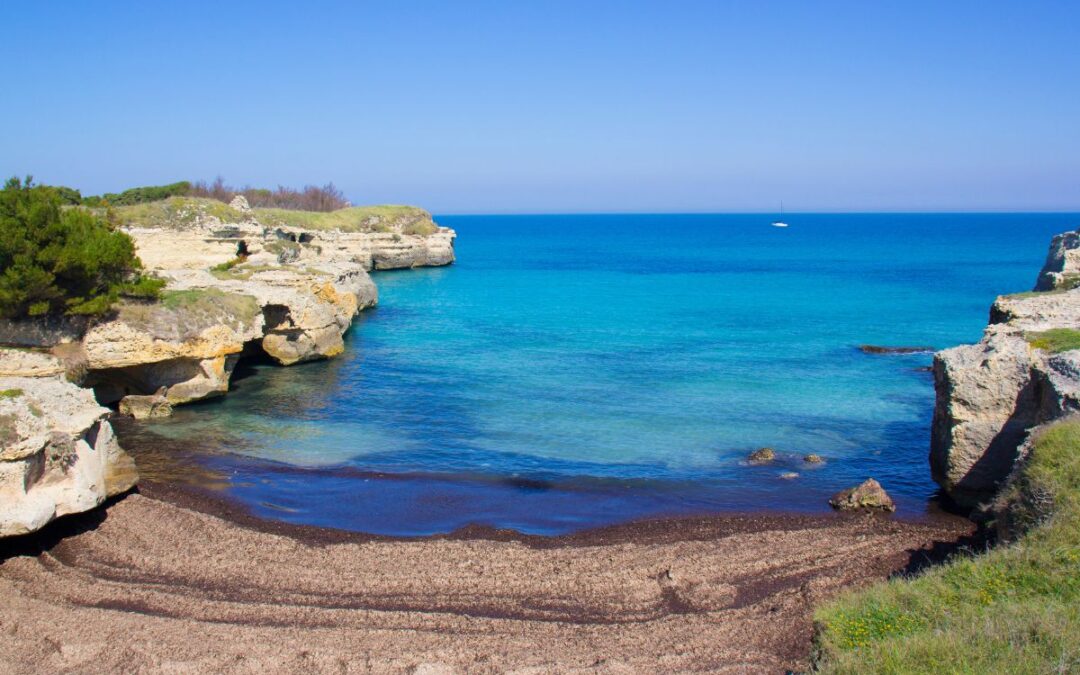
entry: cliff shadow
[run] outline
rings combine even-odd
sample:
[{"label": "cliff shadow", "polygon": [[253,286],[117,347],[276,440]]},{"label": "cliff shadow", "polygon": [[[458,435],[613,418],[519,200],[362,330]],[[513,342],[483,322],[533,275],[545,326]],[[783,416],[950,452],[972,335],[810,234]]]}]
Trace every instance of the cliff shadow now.
[{"label": "cliff shadow", "polygon": [[956,558],[971,556],[985,551],[993,547],[997,540],[996,534],[989,528],[980,525],[972,534],[959,536],[956,540],[934,540],[928,548],[924,548],[909,550],[909,557],[904,566],[892,574],[889,578],[901,578],[915,576],[930,568],[944,564]]},{"label": "cliff shadow", "polygon": [[137,487],[127,492],[110,498],[98,506],[88,511],[59,517],[37,531],[26,534],[0,539],[0,566],[13,557],[34,557],[47,553],[53,552],[56,547],[67,539],[95,530],[107,520],[109,507],[138,492]]}]

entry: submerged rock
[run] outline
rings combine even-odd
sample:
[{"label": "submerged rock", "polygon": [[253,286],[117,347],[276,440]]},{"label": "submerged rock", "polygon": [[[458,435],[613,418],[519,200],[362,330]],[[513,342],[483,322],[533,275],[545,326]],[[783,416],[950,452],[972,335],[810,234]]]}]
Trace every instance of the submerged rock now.
[{"label": "submerged rock", "polygon": [[804,456],[803,461],[810,464],[819,464],[824,462],[824,459],[820,455],[811,453]]},{"label": "submerged rock", "polygon": [[890,354],[904,354],[931,353],[935,351],[935,348],[930,346],[885,346],[864,344],[859,346],[859,350],[867,354],[889,355]]},{"label": "submerged rock", "polygon": [[830,506],[838,510],[856,510],[883,511],[890,512],[895,511],[895,504],[880,484],[871,477],[859,485],[842,491],[834,495],[829,501]]},{"label": "submerged rock", "polygon": [[110,412],[96,403],[91,392],[58,377],[0,377],[0,537],[33,532],[58,517],[92,509],[109,497],[131,489],[138,477],[133,460],[122,450],[106,418]]},{"label": "submerged rock", "polygon": [[767,447],[763,447],[751,452],[748,456],[748,461],[752,463],[759,464],[768,463],[774,461],[776,456],[775,451],[771,448]]}]

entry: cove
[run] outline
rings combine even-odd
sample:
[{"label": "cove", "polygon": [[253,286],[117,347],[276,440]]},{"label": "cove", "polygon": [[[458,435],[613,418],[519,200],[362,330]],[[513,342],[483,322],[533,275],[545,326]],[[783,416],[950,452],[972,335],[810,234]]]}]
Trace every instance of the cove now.
[{"label": "cove", "polygon": [[[867,354],[862,344],[949,346],[978,339],[996,293],[1031,289],[1049,236],[1070,226],[1068,214],[799,214],[789,216],[789,229],[770,228],[764,215],[695,215],[443,216],[438,223],[458,230],[457,263],[451,267],[375,273],[381,304],[360,316],[347,337],[346,353],[336,359],[284,369],[260,364],[244,364],[227,398],[179,409],[169,420],[123,425],[124,446],[145,460],[160,448],[182,448],[197,477],[262,517],[394,536],[436,534],[475,524],[541,534],[557,534],[644,517],[759,510],[821,512],[829,495],[873,475],[896,498],[902,516],[923,515],[935,491],[926,462],[934,396],[929,354]],[[761,445],[776,448],[778,459],[767,465],[748,465],[744,457]],[[809,452],[826,458],[819,466],[801,460]]]}]

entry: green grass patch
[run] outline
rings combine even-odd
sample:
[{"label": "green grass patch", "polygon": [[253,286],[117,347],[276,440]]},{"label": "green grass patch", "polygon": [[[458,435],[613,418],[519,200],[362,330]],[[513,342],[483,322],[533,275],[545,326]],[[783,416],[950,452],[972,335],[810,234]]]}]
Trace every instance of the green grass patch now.
[{"label": "green grass patch", "polygon": [[986,552],[957,559],[912,578],[891,580],[864,591],[847,593],[817,611],[817,667],[823,673],[1053,673],[1080,672],[1080,420],[1067,420],[1050,427],[1038,437],[1019,480],[1014,481],[998,501],[1004,518],[1024,525],[1014,530],[1015,540]]},{"label": "green grass patch", "polygon": [[1080,348],[1080,330],[1065,328],[1058,328],[1045,331],[1027,333],[1025,336],[1031,346],[1040,349],[1053,353],[1068,351]]},{"label": "green grass patch", "polygon": [[105,215],[116,225],[128,227],[141,227],[165,229],[188,229],[200,222],[212,217],[224,223],[242,222],[247,219],[243,213],[215,199],[205,198],[175,196],[164,200],[109,208],[95,209]]},{"label": "green grass patch", "polygon": [[433,234],[439,230],[428,212],[417,207],[396,205],[352,207],[329,212],[319,212],[264,208],[255,209],[256,216],[260,222],[270,226],[315,230],[336,230],[344,232],[392,232],[422,236]]},{"label": "green grass patch", "polygon": [[16,425],[16,418],[14,414],[0,414],[0,447],[4,447],[15,443],[19,437]]},{"label": "green grass patch", "polygon": [[198,336],[202,331],[222,323],[238,330],[251,326],[261,313],[261,307],[255,298],[245,294],[225,292],[219,289],[192,289],[188,290],[166,290],[158,303],[124,303],[118,309],[118,319],[162,339],[182,340]]},{"label": "green grass patch", "polygon": [[[396,233],[408,235],[427,236],[439,231],[429,212],[417,207],[398,205],[351,207],[328,212],[303,211],[275,208],[254,208],[255,217],[266,226],[321,231]],[[212,217],[223,223],[245,222],[248,218],[243,213],[216,199],[198,197],[174,196],[164,200],[120,206],[90,208],[94,213],[107,217],[114,225],[126,227],[143,227],[165,229],[188,229]]]},{"label": "green grass patch", "polygon": [[22,396],[24,393],[22,389],[14,388],[0,391],[0,399],[14,399]]}]

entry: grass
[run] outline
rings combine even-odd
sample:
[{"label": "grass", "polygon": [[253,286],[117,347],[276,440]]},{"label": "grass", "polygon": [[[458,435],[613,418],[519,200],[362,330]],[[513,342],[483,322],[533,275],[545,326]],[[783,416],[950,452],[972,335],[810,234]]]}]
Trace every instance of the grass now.
[{"label": "grass", "polygon": [[198,336],[201,332],[218,324],[225,324],[238,330],[251,325],[261,313],[261,307],[254,297],[244,294],[225,292],[217,289],[165,290],[159,303],[127,303],[120,306],[118,313],[120,320],[162,339],[186,339]]},{"label": "grass", "polygon": [[1076,274],[1063,275],[1059,284],[1054,289],[1043,291],[1031,291],[1015,293],[1004,296],[1011,299],[1021,299],[1049,295],[1060,294],[1080,287],[1080,275]]},{"label": "grass", "polygon": [[[427,236],[438,231],[429,213],[417,207],[398,205],[351,207],[329,212],[303,211],[273,208],[253,209],[257,219],[266,226],[297,228],[311,230],[336,230],[344,232],[375,232]],[[186,229],[211,216],[224,223],[244,222],[248,218],[242,213],[226,204],[214,199],[195,197],[171,197],[165,200],[119,207],[90,209],[101,215],[107,215],[114,224],[121,226],[134,226],[167,229]]]},{"label": "grass", "polygon": [[19,437],[16,425],[16,418],[14,414],[7,413],[5,414],[0,414],[0,449],[6,447],[15,443]]},{"label": "grass", "polygon": [[1052,353],[1057,353],[1076,349],[1080,349],[1080,330],[1065,328],[1058,328],[1045,331],[1027,333],[1025,336],[1031,346]]},{"label": "grass", "polygon": [[1058,422],[1039,435],[1023,471],[999,500],[1003,520],[1029,528],[1007,529],[1017,539],[983,553],[959,558],[912,578],[895,579],[864,591],[849,593],[818,609],[817,666],[823,673],[1080,673],[1080,419]]},{"label": "grass", "polygon": [[395,205],[352,207],[329,212],[315,212],[265,208],[255,209],[256,217],[263,223],[271,226],[290,227],[314,230],[336,230],[344,232],[378,232],[425,236],[436,233],[438,229],[428,212],[416,207]]},{"label": "grass", "polygon": [[171,197],[161,201],[94,210],[108,216],[115,225],[168,229],[183,229],[193,226],[202,220],[213,217],[224,223],[244,222],[246,218],[243,213],[215,199],[190,197]]},{"label": "grass", "polygon": [[24,392],[22,389],[14,388],[0,391],[0,399],[14,399],[22,396]]}]

